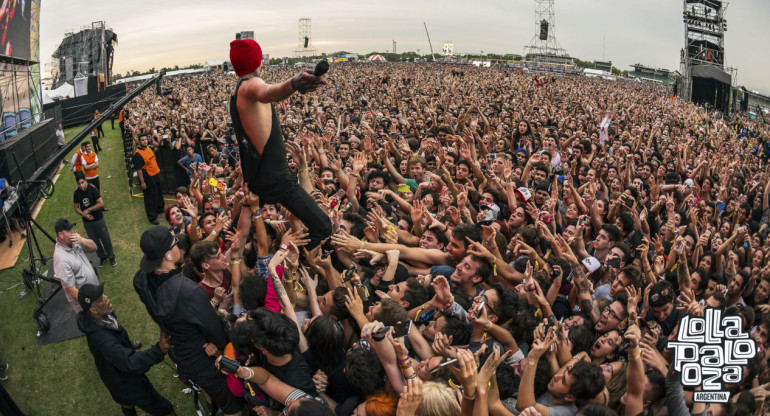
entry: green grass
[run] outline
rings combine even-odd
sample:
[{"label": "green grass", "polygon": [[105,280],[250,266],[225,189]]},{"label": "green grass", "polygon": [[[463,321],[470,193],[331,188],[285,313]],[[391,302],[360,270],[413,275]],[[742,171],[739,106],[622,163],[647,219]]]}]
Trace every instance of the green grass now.
[{"label": "green grass", "polygon": [[[1,382],[23,412],[38,415],[122,415],[120,408],[113,400],[101,381],[84,337],[40,347],[36,346],[36,324],[32,316],[37,303],[32,293],[17,301],[16,296],[21,290],[21,270],[28,267],[28,251],[24,248],[14,268],[0,272],[0,362],[10,363],[7,381]],[[141,257],[141,251],[138,244],[142,232],[152,225],[146,219],[142,198],[130,196],[119,129],[111,130],[109,123],[104,123],[105,137],[99,140],[103,151],[99,153],[101,193],[108,211],[104,214],[119,266],[114,268],[107,264],[101,270],[100,280],[105,283],[105,294],[109,297],[120,322],[127,330],[133,340],[140,340],[146,348],[158,341],[160,330],[150,318],[133,288],[132,281]],[[74,177],[66,164],[56,183],[54,195],[44,203],[36,219],[53,237],[55,219],[65,217],[78,224],[76,229],[86,237],[81,220],[73,208]],[[157,390],[175,405],[177,413],[181,415],[193,414],[192,399],[180,392],[184,385],[173,377],[174,371],[166,365],[158,364],[147,373]],[[39,231],[38,240],[45,255],[52,258],[53,244]],[[64,130],[68,141],[81,127]],[[166,362],[172,365],[171,360],[166,357]]]}]

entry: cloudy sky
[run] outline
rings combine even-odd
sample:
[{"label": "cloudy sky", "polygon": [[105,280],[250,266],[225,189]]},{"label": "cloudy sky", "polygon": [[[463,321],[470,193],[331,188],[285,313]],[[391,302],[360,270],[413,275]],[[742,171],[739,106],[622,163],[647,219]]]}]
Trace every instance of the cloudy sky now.
[{"label": "cloudy sky", "polygon": [[[45,64],[65,33],[102,20],[118,34],[119,43],[116,49],[114,68],[115,73],[177,65],[181,66],[229,56],[229,42],[237,31],[254,30],[256,39],[271,57],[290,56],[298,42],[298,18],[312,18],[312,42],[319,52],[351,51],[361,53],[390,50],[395,39],[398,51],[419,51],[423,54],[430,52],[422,21],[427,23],[434,51],[440,52],[442,42],[454,42],[456,53],[523,53],[523,48],[536,32],[534,0],[419,1],[306,1],[288,0],[267,2],[250,0],[201,1],[197,0],[67,1],[42,0],[41,21],[41,61]],[[556,0],[555,37],[570,55],[586,60],[612,60],[616,68],[625,69],[635,63],[673,70],[679,69],[679,54],[684,42],[681,0],[614,1],[610,0]],[[770,0],[738,0],[729,5],[727,11],[726,64],[738,68],[738,84],[770,93],[770,55],[766,51],[770,36]]]}]

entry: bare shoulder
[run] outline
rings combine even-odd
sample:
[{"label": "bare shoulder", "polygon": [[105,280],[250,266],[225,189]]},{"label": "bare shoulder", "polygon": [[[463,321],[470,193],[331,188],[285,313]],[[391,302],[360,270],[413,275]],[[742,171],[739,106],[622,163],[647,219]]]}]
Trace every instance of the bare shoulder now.
[{"label": "bare shoulder", "polygon": [[245,80],[241,85],[239,91],[239,96],[249,99],[255,99],[262,94],[266,92],[268,85],[264,80],[258,77],[253,77]]}]

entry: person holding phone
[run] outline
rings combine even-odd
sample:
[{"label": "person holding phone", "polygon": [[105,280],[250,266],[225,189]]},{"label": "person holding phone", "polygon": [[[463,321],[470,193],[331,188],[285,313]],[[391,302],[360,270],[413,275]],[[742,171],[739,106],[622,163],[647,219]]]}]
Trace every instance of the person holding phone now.
[{"label": "person holding phone", "polygon": [[[283,101],[297,91],[303,94],[314,91],[327,83],[322,76],[316,76],[304,70],[292,78],[279,84],[267,84],[259,75],[258,69],[262,62],[262,50],[258,43],[250,39],[238,39],[230,43],[230,60],[233,68],[240,79],[230,101],[230,111],[240,151],[244,179],[250,191],[259,196],[261,201],[267,203],[281,203],[309,228],[310,243],[305,247],[309,250],[315,247],[332,232],[331,222],[309,194],[299,186],[298,179],[289,172],[283,135],[278,117],[271,103]],[[299,174],[307,173],[307,166],[299,166]]]},{"label": "person holding phone", "polygon": [[193,174],[195,169],[203,163],[203,159],[201,155],[194,152],[194,147],[187,145],[185,151],[186,149],[186,155],[177,162],[179,165],[187,170],[189,178],[192,179]]}]

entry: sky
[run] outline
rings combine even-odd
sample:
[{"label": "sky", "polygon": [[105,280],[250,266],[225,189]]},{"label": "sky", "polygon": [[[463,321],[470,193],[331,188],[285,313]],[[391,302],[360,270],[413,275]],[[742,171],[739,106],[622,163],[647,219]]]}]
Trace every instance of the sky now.
[{"label": "sky", "polygon": [[[442,42],[453,42],[455,53],[523,54],[524,47],[537,32],[534,0],[420,1],[391,0],[381,2],[359,1],[284,1],[224,0],[215,2],[194,0],[66,1],[42,0],[40,18],[40,61],[45,65],[67,31],[78,31],[96,21],[104,21],[118,35],[113,72],[123,74],[127,71],[188,65],[228,57],[229,43],[239,31],[253,30],[265,54],[275,57],[291,56],[299,41],[298,19],[311,18],[311,44],[320,52],[348,51],[363,54],[375,51],[391,51],[395,39],[398,52],[413,51],[426,55],[430,50],[423,23],[427,24],[434,52],[440,53]],[[680,50],[684,45],[684,26],[682,20],[682,0],[617,1],[613,0],[555,0],[555,36],[560,45],[572,56],[585,60],[611,60],[618,69],[627,70],[635,63],[672,70],[679,69]],[[770,93],[770,54],[763,51],[770,40],[770,0],[738,0],[727,6],[726,65],[737,68],[737,85]]]}]

